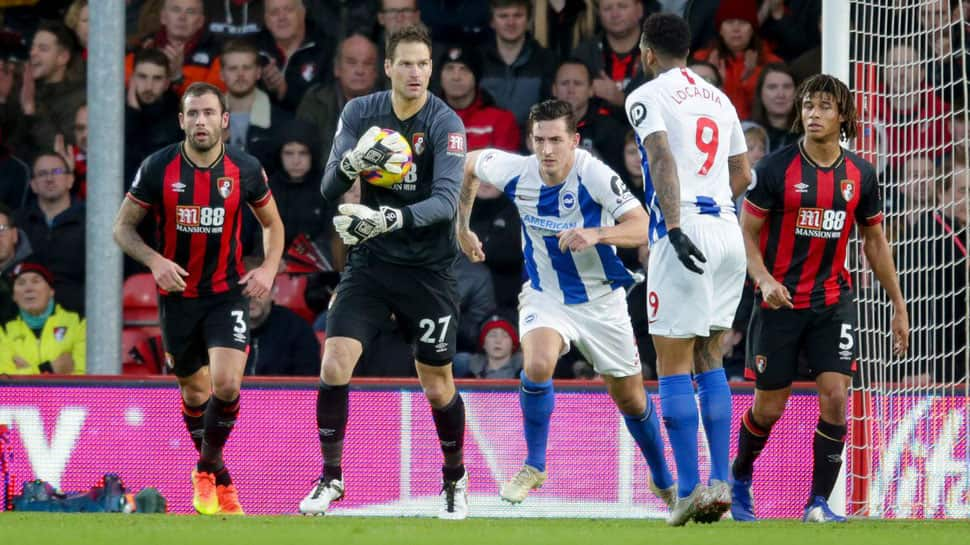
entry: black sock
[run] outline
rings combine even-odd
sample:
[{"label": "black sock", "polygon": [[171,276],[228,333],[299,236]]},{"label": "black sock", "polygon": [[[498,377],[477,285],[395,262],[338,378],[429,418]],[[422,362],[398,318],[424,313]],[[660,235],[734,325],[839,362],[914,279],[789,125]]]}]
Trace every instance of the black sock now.
[{"label": "black sock", "polygon": [[847,429],[845,425],[837,425],[826,422],[820,418],[814,435],[813,446],[814,463],[811,495],[809,499],[809,505],[816,496],[821,496],[828,499],[836,482],[842,463],[842,454],[844,446],[844,440]]},{"label": "black sock", "polygon": [[324,464],[323,469],[323,482],[329,482],[332,480],[342,480],[342,467],[339,465],[335,466]]},{"label": "black sock", "polygon": [[228,470],[224,465],[220,470],[215,471],[215,481],[217,486],[228,486],[232,484],[232,480]]},{"label": "black sock", "polygon": [[347,417],[349,409],[349,385],[332,386],[321,381],[318,391],[318,396],[316,410],[316,418],[323,462],[324,481],[343,478],[341,472],[343,444],[347,423]]},{"label": "black sock", "polygon": [[204,414],[209,401],[208,399],[200,405],[196,406],[189,406],[183,398],[182,403],[182,417],[197,452],[201,452],[201,447],[203,438],[204,422]]},{"label": "black sock", "polygon": [[755,421],[752,410],[750,409],[743,415],[738,435],[738,451],[732,467],[732,472],[736,477],[744,479],[750,478],[753,472],[753,464],[763,449],[768,439],[771,428],[763,426]]},{"label": "black sock", "polygon": [[465,412],[463,400],[457,391],[451,401],[445,406],[439,409],[432,408],[432,414],[442,451],[444,456],[443,473],[445,480],[456,481],[464,475],[463,456],[463,440],[465,428]]},{"label": "black sock", "polygon": [[198,467],[199,471],[217,472],[224,467],[222,455],[223,449],[236,421],[239,411],[239,397],[230,401],[221,400],[216,395],[212,395],[204,415],[205,426]]}]

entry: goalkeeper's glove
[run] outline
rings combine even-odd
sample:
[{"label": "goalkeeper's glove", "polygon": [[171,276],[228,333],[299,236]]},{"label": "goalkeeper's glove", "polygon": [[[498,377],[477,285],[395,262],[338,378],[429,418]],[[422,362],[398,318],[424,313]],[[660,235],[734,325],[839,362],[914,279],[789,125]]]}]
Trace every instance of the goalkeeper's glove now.
[{"label": "goalkeeper's glove", "polygon": [[392,138],[377,140],[377,136],[381,131],[380,127],[372,126],[361,136],[353,149],[344,153],[340,163],[340,169],[346,177],[352,180],[357,177],[361,170],[372,168],[379,168],[394,174],[401,174],[403,165],[408,161],[408,150],[403,147],[408,144],[402,139]]},{"label": "goalkeeper's glove", "polygon": [[377,210],[358,204],[341,204],[338,208],[340,215],[333,217],[333,223],[337,233],[346,245],[350,246],[360,243],[383,233],[400,229],[403,225],[404,217],[402,211],[390,207],[382,206]]},{"label": "goalkeeper's glove", "polygon": [[694,245],[687,235],[682,232],[680,228],[675,228],[667,231],[667,236],[676,253],[678,258],[687,269],[698,274],[703,274],[703,270],[697,266],[692,257],[696,258],[700,263],[706,263],[706,259],[702,252]]}]

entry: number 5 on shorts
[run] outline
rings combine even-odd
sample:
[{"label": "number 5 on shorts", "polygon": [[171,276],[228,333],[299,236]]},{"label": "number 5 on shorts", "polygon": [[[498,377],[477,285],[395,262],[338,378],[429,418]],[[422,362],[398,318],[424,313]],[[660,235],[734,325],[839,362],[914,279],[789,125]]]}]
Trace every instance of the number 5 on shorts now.
[{"label": "number 5 on shorts", "polygon": [[851,350],[854,345],[854,339],[852,333],[852,324],[847,323],[843,323],[841,326],[840,340],[839,345],[839,350]]}]

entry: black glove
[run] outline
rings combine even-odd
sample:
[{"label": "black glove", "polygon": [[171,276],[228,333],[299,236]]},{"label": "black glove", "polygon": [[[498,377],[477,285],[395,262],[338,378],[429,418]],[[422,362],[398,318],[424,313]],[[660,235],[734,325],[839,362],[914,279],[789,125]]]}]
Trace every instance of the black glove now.
[{"label": "black glove", "polygon": [[706,263],[706,258],[702,253],[692,242],[687,235],[682,232],[680,228],[675,228],[667,231],[667,236],[671,244],[677,253],[678,258],[688,270],[692,271],[698,274],[703,274],[703,270],[696,265],[692,258],[692,256],[702,263]]}]

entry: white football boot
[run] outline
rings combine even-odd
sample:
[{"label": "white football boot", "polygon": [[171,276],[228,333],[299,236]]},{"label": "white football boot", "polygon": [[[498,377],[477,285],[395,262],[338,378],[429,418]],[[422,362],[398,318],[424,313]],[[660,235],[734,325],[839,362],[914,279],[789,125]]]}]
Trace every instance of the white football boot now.
[{"label": "white football boot", "polygon": [[340,500],[344,495],[344,485],[342,480],[335,479],[325,482],[322,476],[315,481],[314,487],[300,503],[299,508],[300,512],[305,515],[324,515],[332,503]]},{"label": "white football boot", "polygon": [[531,490],[541,488],[547,478],[547,473],[539,470],[529,465],[524,465],[517,474],[501,488],[500,495],[502,499],[513,504],[521,503],[527,496]]},{"label": "white football boot", "polygon": [[462,520],[468,517],[468,475],[467,470],[462,477],[456,481],[443,481],[440,497],[444,501],[438,516],[440,519],[449,520]]}]

